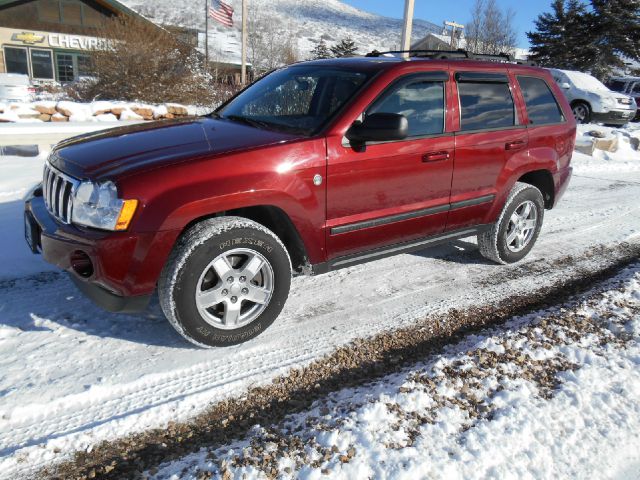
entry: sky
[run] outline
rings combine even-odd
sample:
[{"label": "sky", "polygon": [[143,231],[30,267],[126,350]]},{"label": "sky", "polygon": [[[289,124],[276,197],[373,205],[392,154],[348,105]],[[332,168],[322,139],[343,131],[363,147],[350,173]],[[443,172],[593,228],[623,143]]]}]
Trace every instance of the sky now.
[{"label": "sky", "polygon": [[[475,0],[415,0],[415,8],[414,17],[440,25],[447,20],[465,24],[469,21],[471,16],[470,12]],[[512,8],[515,12],[514,25],[518,34],[518,47],[527,48],[529,43],[525,33],[534,29],[534,21],[541,12],[550,11],[551,0],[496,0],[502,9]],[[342,0],[343,2],[366,11],[390,17],[402,18],[404,13],[404,0]]]}]

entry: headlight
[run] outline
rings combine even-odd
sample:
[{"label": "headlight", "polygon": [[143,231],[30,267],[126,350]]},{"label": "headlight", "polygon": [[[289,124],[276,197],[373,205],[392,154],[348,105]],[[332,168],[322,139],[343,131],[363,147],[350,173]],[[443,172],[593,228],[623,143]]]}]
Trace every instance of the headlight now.
[{"label": "headlight", "polygon": [[113,182],[94,183],[89,181],[84,181],[78,186],[73,200],[72,221],[77,224],[105,230],[119,231],[127,229],[137,206],[137,200],[123,200],[118,198],[117,189]]}]

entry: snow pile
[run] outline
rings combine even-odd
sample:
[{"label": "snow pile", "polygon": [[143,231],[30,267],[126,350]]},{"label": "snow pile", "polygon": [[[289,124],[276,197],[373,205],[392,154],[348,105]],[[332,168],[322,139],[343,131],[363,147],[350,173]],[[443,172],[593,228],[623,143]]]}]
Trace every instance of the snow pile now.
[{"label": "snow pile", "polygon": [[640,124],[631,123],[621,127],[607,127],[593,124],[579,125],[576,140],[576,149],[572,159],[572,163],[576,172],[581,173],[601,171],[631,171],[640,170],[640,152],[638,148],[640,144]]},{"label": "snow pile", "polygon": [[247,439],[213,450],[205,449],[155,469],[151,477],[159,480],[195,478],[276,478],[389,479],[436,478],[480,479],[489,478],[611,478],[628,471],[637,474],[640,463],[637,435],[640,425],[640,267],[635,267],[624,272],[611,290],[572,309],[558,309],[510,321],[505,327],[468,338],[431,362],[420,364],[364,387],[344,390],[314,404],[309,411],[289,416],[279,425],[255,426]]}]

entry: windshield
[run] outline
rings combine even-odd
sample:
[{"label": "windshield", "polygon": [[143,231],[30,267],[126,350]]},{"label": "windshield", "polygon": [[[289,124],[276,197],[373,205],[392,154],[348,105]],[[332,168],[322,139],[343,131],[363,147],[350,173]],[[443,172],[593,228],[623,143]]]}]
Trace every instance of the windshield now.
[{"label": "windshield", "polygon": [[564,71],[565,74],[577,88],[584,90],[591,91],[595,91],[608,92],[610,91],[604,84],[594,77],[590,75],[584,73],[573,71]]},{"label": "windshield", "polygon": [[315,133],[325,126],[337,111],[348,102],[372,75],[372,72],[359,72],[332,67],[302,66],[289,67],[272,73],[258,81],[217,112],[218,117],[249,124],[258,128],[288,131],[310,135]]}]

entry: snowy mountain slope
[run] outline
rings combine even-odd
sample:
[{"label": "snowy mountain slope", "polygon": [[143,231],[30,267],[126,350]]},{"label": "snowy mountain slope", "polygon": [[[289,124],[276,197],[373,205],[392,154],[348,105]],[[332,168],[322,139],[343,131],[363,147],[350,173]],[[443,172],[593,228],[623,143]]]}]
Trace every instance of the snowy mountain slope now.
[{"label": "snowy mountain slope", "polygon": [[[309,53],[321,38],[331,45],[348,36],[352,37],[358,46],[360,54],[376,49],[390,49],[399,48],[402,20],[385,17],[360,10],[345,4],[338,0],[249,0],[249,17],[265,20],[283,35],[291,34],[297,41],[300,57],[307,58]],[[121,0],[124,4],[155,22],[161,24],[174,25],[204,30],[205,20],[205,5],[203,1],[191,2],[177,2],[173,0]],[[234,21],[234,28],[227,28],[210,20],[210,47],[221,52],[226,56],[239,56],[240,44],[241,0],[226,0],[235,8]],[[413,40],[418,40],[431,32],[440,34],[443,28],[428,21],[415,20],[413,27]]]}]

